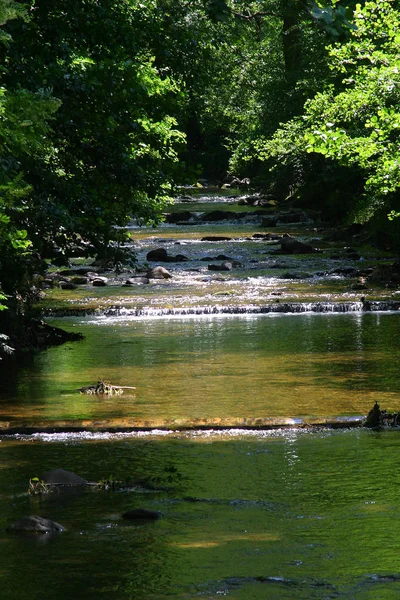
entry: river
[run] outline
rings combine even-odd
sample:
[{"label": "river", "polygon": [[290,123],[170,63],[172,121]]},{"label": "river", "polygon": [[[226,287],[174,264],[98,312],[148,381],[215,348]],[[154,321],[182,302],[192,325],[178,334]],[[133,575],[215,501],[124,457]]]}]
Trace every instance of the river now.
[{"label": "river", "polygon": [[[123,290],[117,282],[102,292],[103,309],[94,292],[80,289],[74,299],[55,290],[48,296],[62,310],[77,309],[75,316],[51,318],[52,323],[84,333],[84,340],[53,348],[24,360],[15,370],[10,367],[0,393],[1,412],[0,537],[2,596],[5,600],[92,598],[160,600],[165,598],[316,599],[334,598],[393,599],[400,595],[397,448],[400,443],[397,430],[375,432],[354,426],[376,401],[387,409],[400,411],[398,363],[400,344],[398,311],[365,311],[350,282],[334,274],[320,275],[326,256],[311,257],[307,267],[314,279],[278,279],[275,274],[293,268],[292,257],[277,271],[272,253],[255,264],[242,243],[240,250],[242,264],[256,266],[250,283],[245,271],[213,276],[198,266],[194,253],[169,287],[164,282]],[[340,302],[352,306],[352,311],[317,313],[311,309],[299,314],[242,312],[238,314],[211,314],[207,307],[264,307],[267,297],[300,302],[313,284],[319,301],[334,302],[340,287]],[[54,468],[68,469],[94,482],[110,477],[127,483],[122,488],[62,490],[40,495],[28,495],[28,480]],[[67,531],[55,536],[15,535],[6,530],[9,524],[30,513],[45,516],[62,524]],[[100,379],[135,388],[119,396],[101,397],[81,395],[75,390]],[[122,519],[122,513],[138,506],[162,512],[160,520],[139,522]],[[182,227],[181,246],[198,235],[199,227]],[[338,429],[308,425],[337,419],[349,426]],[[243,226],[224,226],[242,236]],[[81,311],[96,302],[100,311]],[[188,307],[198,307],[197,314],[186,315]],[[267,251],[255,241],[256,253]],[[141,231],[136,238],[148,239]]]}]

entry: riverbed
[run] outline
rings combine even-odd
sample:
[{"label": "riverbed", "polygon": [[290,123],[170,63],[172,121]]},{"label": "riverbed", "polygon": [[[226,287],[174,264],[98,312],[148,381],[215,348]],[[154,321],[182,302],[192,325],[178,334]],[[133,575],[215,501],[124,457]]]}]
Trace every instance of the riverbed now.
[{"label": "riverbed", "polygon": [[[131,234],[142,265],[149,250],[159,247],[186,255],[186,262],[165,264],[173,278],[128,287],[124,282],[132,273],[105,273],[109,283],[100,289],[87,284],[71,291],[48,289],[43,304],[49,323],[82,333],[85,338],[23,358],[16,368],[9,366],[1,390],[0,544],[2,596],[6,600],[91,598],[140,599],[239,598],[245,600],[315,598],[396,598],[400,595],[397,450],[400,440],[397,429],[375,432],[360,427],[361,421],[376,401],[387,410],[400,411],[398,363],[400,344],[397,289],[363,283],[374,258],[367,247],[357,252],[324,242],[315,223],[285,225],[274,229],[312,242],[318,252],[299,257],[279,255],[279,241],[253,236],[266,231],[251,213],[244,220],[209,225],[196,221],[147,231],[132,225]],[[114,489],[63,489],[40,495],[28,494],[29,480],[57,467],[72,471],[92,482],[108,479],[125,483]],[[67,531],[56,535],[15,535],[6,530],[9,524],[30,513],[45,516],[62,524]],[[122,386],[135,386],[119,396],[86,396],[77,390],[101,379]],[[142,507],[161,512],[159,521],[125,521],[123,512]],[[222,263],[221,255],[236,263],[230,271],[215,271],[207,265]],[[208,232],[230,239],[203,241]],[[205,196],[202,205],[217,201]]]}]

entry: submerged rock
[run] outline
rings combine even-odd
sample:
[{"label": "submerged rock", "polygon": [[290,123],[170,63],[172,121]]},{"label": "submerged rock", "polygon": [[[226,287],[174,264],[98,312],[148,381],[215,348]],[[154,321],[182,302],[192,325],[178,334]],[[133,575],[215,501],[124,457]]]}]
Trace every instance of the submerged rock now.
[{"label": "submerged rock", "polygon": [[132,277],[126,280],[124,285],[127,286],[137,285],[144,284],[149,284],[150,282],[149,278],[147,277],[139,276],[137,277]]},{"label": "submerged rock", "polygon": [[24,517],[13,524],[7,528],[8,531],[15,532],[25,532],[45,534],[53,533],[58,532],[64,532],[65,528],[58,523],[46,518],[34,515],[32,516]]},{"label": "submerged rock", "polygon": [[163,516],[161,512],[145,508],[135,508],[137,509],[132,509],[126,512],[122,516],[123,518],[129,520],[157,520]]}]

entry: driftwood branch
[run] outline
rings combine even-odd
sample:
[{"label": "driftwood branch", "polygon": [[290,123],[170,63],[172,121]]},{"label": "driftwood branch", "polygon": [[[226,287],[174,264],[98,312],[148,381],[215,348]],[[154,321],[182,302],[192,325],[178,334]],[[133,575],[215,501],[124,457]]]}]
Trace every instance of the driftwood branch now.
[{"label": "driftwood branch", "polygon": [[83,387],[78,390],[81,394],[92,395],[121,395],[124,389],[128,389],[133,390],[137,388],[133,386],[128,386],[112,385],[111,383],[101,380],[99,380],[96,385],[87,386]]}]

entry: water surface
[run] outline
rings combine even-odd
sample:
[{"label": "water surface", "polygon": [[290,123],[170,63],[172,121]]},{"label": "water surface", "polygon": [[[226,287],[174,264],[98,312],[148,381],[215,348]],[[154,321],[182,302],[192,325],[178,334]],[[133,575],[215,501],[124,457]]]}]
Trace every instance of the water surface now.
[{"label": "water surface", "polygon": [[[237,432],[102,436],[86,435],[86,439],[73,435],[2,438],[2,468],[0,472],[0,548],[2,596],[5,600],[92,598],[135,599],[193,598],[288,599],[366,598],[393,599],[400,595],[399,554],[400,529],[398,455],[400,439],[397,431],[379,434],[363,430],[320,432]],[[125,491],[58,493],[32,498],[25,493],[29,477],[60,465],[95,481],[112,474],[116,478],[142,480]],[[4,531],[8,524],[24,514],[41,514],[62,523],[68,531],[55,537],[18,536]],[[122,513],[133,507],[146,507],[164,513],[159,521],[140,523],[124,521]]]},{"label": "water surface", "polygon": [[[63,325],[85,334],[84,341],[48,349],[8,378],[0,393],[3,422],[24,419],[28,423],[58,419],[131,419],[136,426],[163,427],[175,421],[178,426],[205,420],[212,424],[236,425],[245,419],[329,417],[365,415],[376,401],[387,410],[400,410],[400,380],[397,366],[400,352],[400,319],[398,313],[352,313],[346,314],[263,315],[144,319],[125,317],[105,318],[63,319]],[[101,378],[114,384],[137,387],[133,394],[127,390],[122,396],[112,397],[84,396],[75,391],[80,387],[96,383]]]}]

